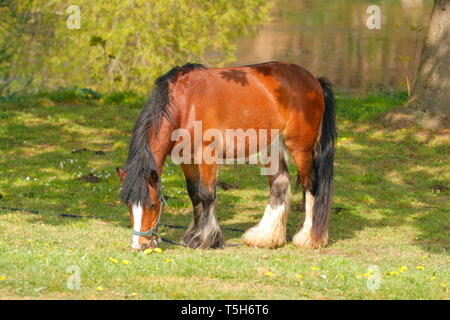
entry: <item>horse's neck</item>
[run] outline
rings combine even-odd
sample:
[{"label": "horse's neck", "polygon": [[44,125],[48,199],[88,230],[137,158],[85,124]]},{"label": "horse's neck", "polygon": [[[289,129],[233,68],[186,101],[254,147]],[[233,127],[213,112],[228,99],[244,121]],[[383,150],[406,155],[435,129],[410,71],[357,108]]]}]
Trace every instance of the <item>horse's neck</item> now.
[{"label": "horse's neck", "polygon": [[155,163],[161,175],[162,173],[163,167],[166,159],[172,150],[174,143],[171,139],[172,133],[175,129],[169,125],[167,126],[162,126],[159,131],[158,134],[150,139],[149,146],[152,151],[154,157]]}]

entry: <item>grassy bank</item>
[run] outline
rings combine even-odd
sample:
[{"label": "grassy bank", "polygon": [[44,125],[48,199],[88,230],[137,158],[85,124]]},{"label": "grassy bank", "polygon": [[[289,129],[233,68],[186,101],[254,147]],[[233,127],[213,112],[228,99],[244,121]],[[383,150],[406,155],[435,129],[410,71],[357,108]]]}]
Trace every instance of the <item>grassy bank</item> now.
[{"label": "grassy bank", "polygon": [[[132,252],[129,247],[131,229],[127,209],[118,202],[119,182],[114,169],[125,161],[130,133],[143,99],[128,93],[102,97],[88,91],[73,90],[72,96],[65,92],[43,93],[31,96],[14,96],[0,101],[0,206],[38,209],[40,214],[0,210],[0,298],[50,298],[209,299],[326,299],[381,298],[448,299],[449,264],[450,148],[449,140],[412,128],[393,131],[374,121],[376,115],[402,103],[406,96],[401,93],[373,96],[363,99],[338,97],[338,120],[339,140],[337,149],[334,208],[330,233],[331,245],[319,250],[299,250],[290,243],[277,251],[230,246],[222,250],[200,251],[162,244],[163,253]],[[222,226],[247,229],[259,221],[268,198],[267,182],[255,166],[229,166],[221,168],[219,180],[232,186],[229,190],[219,189],[217,213]],[[186,225],[192,220],[191,207],[181,170],[168,162],[164,168],[163,181],[169,205],[162,218],[163,222]],[[301,195],[296,194],[288,226],[288,234],[293,236],[304,216],[295,206]],[[367,285],[374,277],[371,265],[379,266],[381,283],[377,290],[369,290]],[[78,268],[81,273],[80,289],[70,290],[67,283]],[[161,235],[179,241],[183,230],[165,229]],[[240,243],[240,233],[225,231],[228,243]],[[62,218],[58,213],[82,215],[89,218]]]}]

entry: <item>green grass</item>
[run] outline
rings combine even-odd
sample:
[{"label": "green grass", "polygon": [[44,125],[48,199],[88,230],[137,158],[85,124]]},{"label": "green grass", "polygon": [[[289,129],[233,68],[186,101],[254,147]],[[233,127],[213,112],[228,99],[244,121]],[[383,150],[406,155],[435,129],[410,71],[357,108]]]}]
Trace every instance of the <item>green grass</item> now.
[{"label": "green grass", "polygon": [[[118,202],[119,182],[114,169],[125,161],[129,136],[139,109],[140,98],[126,92],[106,97],[90,97],[84,92],[70,90],[29,96],[13,96],[0,102],[0,205],[41,210],[41,214],[0,210],[0,298],[53,299],[79,298],[84,299],[211,299],[448,299],[449,271],[449,247],[450,167],[449,163],[450,145],[447,140],[425,134],[416,128],[391,131],[374,122],[372,117],[404,102],[405,94],[387,94],[361,99],[338,97],[339,142],[337,147],[334,207],[344,208],[332,216],[329,247],[318,250],[300,250],[290,244],[276,250],[230,247],[220,250],[193,250],[162,243],[163,253],[146,254],[129,250],[131,231],[127,209]],[[226,191],[219,188],[217,214],[222,226],[247,229],[259,221],[268,198],[267,182],[255,166],[230,166],[221,168],[219,180],[239,187]],[[162,218],[167,223],[186,225],[192,220],[191,207],[180,168],[169,163],[164,168],[163,182],[169,205]],[[369,265],[377,265],[381,271],[381,284],[379,290],[371,291],[367,287]],[[305,216],[294,208],[301,195],[296,194],[287,230],[291,237]],[[81,270],[81,285],[79,290],[69,290],[67,283],[71,276],[67,269],[75,265]],[[165,229],[161,235],[178,241],[182,236],[183,230]],[[241,243],[239,233],[225,231],[228,243]],[[58,212],[97,217],[78,219],[59,217]],[[79,178],[91,173],[100,178],[100,183],[85,182]],[[400,273],[401,266],[409,269]],[[109,258],[117,259],[118,263],[111,262]],[[72,152],[85,148],[89,151]],[[106,154],[95,154],[99,149]],[[271,270],[272,276],[264,275]]]}]

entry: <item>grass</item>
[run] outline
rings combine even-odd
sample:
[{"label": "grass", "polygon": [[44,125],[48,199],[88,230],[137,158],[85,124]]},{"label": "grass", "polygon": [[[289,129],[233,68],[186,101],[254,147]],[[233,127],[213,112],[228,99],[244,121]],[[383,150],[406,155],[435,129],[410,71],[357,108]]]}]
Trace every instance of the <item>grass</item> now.
[{"label": "grass", "polygon": [[[448,299],[449,265],[450,149],[449,141],[413,128],[391,131],[373,120],[376,115],[402,103],[405,99],[404,94],[385,94],[362,99],[338,97],[338,128],[340,137],[337,148],[334,207],[343,209],[332,214],[329,247],[318,250],[300,250],[289,243],[281,249],[270,250],[241,247],[228,247],[222,250],[193,250],[162,243],[163,253],[132,252],[129,248],[131,230],[127,209],[118,202],[119,182],[114,169],[125,161],[128,141],[135,117],[139,111],[139,98],[127,93],[107,97],[89,96],[89,92],[75,89],[66,92],[41,93],[30,96],[14,96],[0,101],[0,205],[41,210],[40,214],[0,210],[0,298],[5,299],[262,299]],[[251,166],[229,166],[220,169],[220,181],[237,186],[229,190],[218,189],[218,217],[222,226],[247,229],[259,221],[268,198],[267,179],[259,174],[259,168]],[[162,218],[163,222],[186,225],[192,220],[191,207],[180,168],[167,162],[164,169],[163,182],[169,205]],[[294,198],[287,233],[293,236],[304,216],[295,207],[300,197],[298,193]],[[371,264],[379,267],[381,279],[380,287],[372,292],[367,285],[378,275],[372,275]],[[183,230],[164,229],[161,235],[179,241]],[[240,233],[225,231],[228,243],[241,243]],[[78,269],[80,273],[80,289],[72,290],[68,286]],[[82,214],[82,219],[60,217],[58,213]],[[89,174],[99,177],[97,184],[81,178]]]}]

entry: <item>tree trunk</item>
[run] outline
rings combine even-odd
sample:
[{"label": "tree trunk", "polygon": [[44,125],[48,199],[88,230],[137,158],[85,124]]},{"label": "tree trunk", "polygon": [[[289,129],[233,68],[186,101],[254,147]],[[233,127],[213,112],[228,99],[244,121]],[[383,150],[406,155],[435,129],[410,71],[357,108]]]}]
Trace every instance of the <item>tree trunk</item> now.
[{"label": "tree trunk", "polygon": [[417,75],[411,96],[408,105],[419,111],[424,111],[430,115],[440,117],[446,122],[450,117],[450,0],[435,0],[431,16],[431,20],[422,51]]}]

